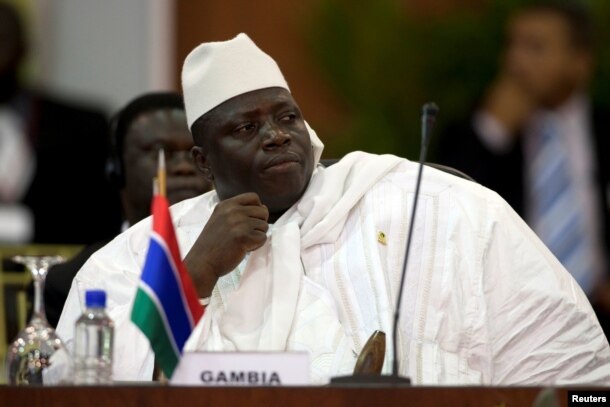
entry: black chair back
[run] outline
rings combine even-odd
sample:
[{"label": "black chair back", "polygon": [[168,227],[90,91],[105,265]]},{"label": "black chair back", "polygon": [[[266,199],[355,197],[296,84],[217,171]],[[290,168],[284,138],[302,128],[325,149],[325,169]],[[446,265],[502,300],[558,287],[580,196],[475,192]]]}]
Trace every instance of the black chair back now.
[{"label": "black chair back", "polygon": [[[463,172],[452,167],[440,164],[427,162],[426,161],[425,165],[464,179],[474,182],[477,182],[473,178]],[[328,167],[338,162],[341,159],[321,159],[319,163],[325,167]]]}]

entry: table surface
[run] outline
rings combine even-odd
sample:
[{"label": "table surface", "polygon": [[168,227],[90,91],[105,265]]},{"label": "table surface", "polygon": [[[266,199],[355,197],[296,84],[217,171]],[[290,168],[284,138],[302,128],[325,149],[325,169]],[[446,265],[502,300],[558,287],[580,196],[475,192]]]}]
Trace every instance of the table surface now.
[{"label": "table surface", "polygon": [[[399,406],[481,406],[490,407],[531,406],[567,406],[567,389],[545,389],[537,387],[509,388],[487,387],[394,387],[388,386],[350,387],[175,387],[167,385],[115,385],[104,387],[27,387],[0,386],[0,405],[49,407],[54,406],[166,406],[185,407],[193,405],[220,406],[316,406],[351,407],[376,405],[380,407]],[[557,403],[552,402],[553,397]],[[541,398],[546,399],[541,403]]]}]

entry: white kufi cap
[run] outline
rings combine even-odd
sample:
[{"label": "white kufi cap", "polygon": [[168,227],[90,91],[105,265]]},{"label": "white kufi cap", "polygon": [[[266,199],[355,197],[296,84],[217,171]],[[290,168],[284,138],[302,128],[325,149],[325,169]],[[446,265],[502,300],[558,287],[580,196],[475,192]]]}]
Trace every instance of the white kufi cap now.
[{"label": "white kufi cap", "polygon": [[279,87],[289,90],[288,86],[277,64],[269,55],[265,53],[245,34],[241,33],[229,41],[203,43],[197,47],[186,57],[182,72],[182,83],[187,120],[189,128],[200,117],[222,103],[241,94],[256,90],[273,87]]}]

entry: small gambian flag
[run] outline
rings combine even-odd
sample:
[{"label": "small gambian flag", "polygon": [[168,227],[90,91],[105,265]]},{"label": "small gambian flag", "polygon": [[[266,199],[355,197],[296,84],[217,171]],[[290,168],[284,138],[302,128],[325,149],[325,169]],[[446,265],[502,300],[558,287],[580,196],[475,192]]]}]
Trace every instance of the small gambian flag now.
[{"label": "small gambian flag", "polygon": [[155,190],[152,206],[153,225],[150,242],[143,270],[137,291],[131,315],[131,319],[149,340],[155,355],[157,365],[161,368],[166,377],[170,378],[179,362],[184,345],[198,321],[203,315],[204,309],[200,303],[191,279],[181,258],[165,192],[165,167],[163,151],[160,151],[158,177],[155,181]]}]

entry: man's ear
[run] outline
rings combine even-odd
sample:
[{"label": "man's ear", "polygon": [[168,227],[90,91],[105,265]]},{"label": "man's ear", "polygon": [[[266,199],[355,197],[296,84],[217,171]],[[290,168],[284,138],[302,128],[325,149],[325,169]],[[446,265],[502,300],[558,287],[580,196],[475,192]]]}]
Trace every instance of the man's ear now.
[{"label": "man's ear", "polygon": [[191,154],[194,162],[196,166],[204,175],[208,180],[213,181],[214,178],[210,167],[209,162],[207,155],[207,151],[202,147],[198,146],[194,146],[191,150]]}]

